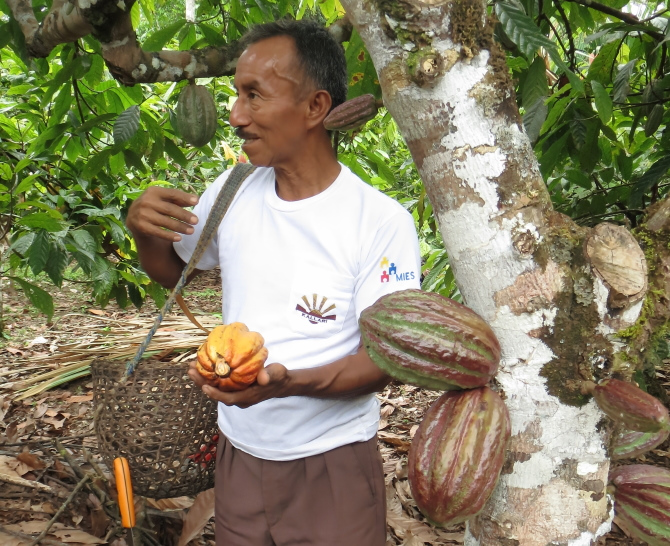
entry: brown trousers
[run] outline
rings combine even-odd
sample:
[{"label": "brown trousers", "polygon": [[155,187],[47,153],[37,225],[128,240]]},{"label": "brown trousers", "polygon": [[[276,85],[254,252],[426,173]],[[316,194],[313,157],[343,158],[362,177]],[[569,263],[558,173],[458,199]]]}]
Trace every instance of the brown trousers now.
[{"label": "brown trousers", "polygon": [[385,492],[383,469],[376,436],[368,441],[346,445],[322,454],[291,461],[271,461],[256,458],[234,447],[222,434],[217,450],[215,530],[217,546],[382,546],[386,545]]}]

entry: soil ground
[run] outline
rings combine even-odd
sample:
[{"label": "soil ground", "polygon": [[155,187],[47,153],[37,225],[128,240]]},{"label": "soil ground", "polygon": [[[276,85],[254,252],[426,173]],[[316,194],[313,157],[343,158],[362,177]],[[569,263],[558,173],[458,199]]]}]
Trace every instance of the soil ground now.
[{"label": "soil ground", "polygon": [[[66,281],[61,289],[45,286],[54,296],[56,312],[50,323],[30,307],[21,291],[15,290],[3,279],[2,321],[5,339],[0,338],[0,476],[12,475],[25,481],[11,484],[4,480],[0,488],[0,544],[7,546],[30,544],[26,536],[43,531],[52,517],[63,507],[43,544],[108,544],[119,546],[126,544],[122,530],[112,508],[114,493],[108,482],[110,473],[102,461],[93,429],[92,383],[89,374],[20,401],[15,400],[20,383],[48,370],[62,368],[57,355],[76,344],[83,360],[85,347],[109,347],[120,331],[138,329],[146,333],[156,314],[156,307],[149,301],[139,312],[134,308],[121,309],[112,303],[102,310],[89,298],[86,284]],[[438,529],[427,524],[412,500],[407,479],[407,454],[411,439],[425,411],[437,397],[438,393],[393,383],[381,394],[382,420],[379,435],[387,486],[388,516],[388,546],[403,544],[407,546],[463,544],[463,528]],[[194,506],[192,497],[158,501],[135,499],[146,534],[145,543],[172,546],[186,525],[193,525],[198,515],[207,522],[210,507]],[[216,319],[220,309],[220,286],[217,272],[212,272],[197,278],[184,295],[196,316]],[[670,447],[667,443],[635,461],[668,467]],[[617,546],[641,544],[627,538],[613,525],[613,531],[599,542],[601,546]],[[210,520],[188,545],[213,545],[214,526]],[[78,492],[74,491],[81,478],[76,471],[94,476]],[[2,534],[2,528],[14,534]]]}]

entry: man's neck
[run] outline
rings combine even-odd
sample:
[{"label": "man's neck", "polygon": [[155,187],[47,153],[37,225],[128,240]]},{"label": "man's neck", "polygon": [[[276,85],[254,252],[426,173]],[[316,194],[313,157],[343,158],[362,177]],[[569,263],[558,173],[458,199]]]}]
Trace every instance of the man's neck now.
[{"label": "man's neck", "polygon": [[291,165],[275,167],[276,187],[276,192],[279,198],[286,201],[296,201],[308,198],[318,194],[325,190],[333,183],[340,173],[341,167],[336,158],[328,140],[326,145],[315,146],[310,150],[304,150],[296,161]]}]

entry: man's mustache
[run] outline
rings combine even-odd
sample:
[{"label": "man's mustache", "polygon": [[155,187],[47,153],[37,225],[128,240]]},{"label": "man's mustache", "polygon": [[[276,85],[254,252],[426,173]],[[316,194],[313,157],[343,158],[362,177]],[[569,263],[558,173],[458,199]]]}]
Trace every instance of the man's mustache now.
[{"label": "man's mustache", "polygon": [[257,138],[256,136],[250,133],[248,133],[242,129],[238,127],[235,131],[236,136],[241,139],[246,140]]}]

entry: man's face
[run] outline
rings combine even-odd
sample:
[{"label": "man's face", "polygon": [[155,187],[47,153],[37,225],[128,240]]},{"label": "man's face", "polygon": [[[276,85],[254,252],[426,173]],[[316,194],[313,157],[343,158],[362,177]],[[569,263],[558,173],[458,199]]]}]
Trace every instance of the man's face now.
[{"label": "man's face", "polygon": [[300,146],[307,133],[306,121],[309,104],[309,93],[304,93],[305,78],[297,62],[293,39],[285,35],[260,41],[248,47],[239,58],[234,81],[238,96],[230,115],[230,124],[237,129],[239,136],[244,139],[243,149],[253,164],[260,166],[270,166],[279,167],[293,163],[301,155]]}]

